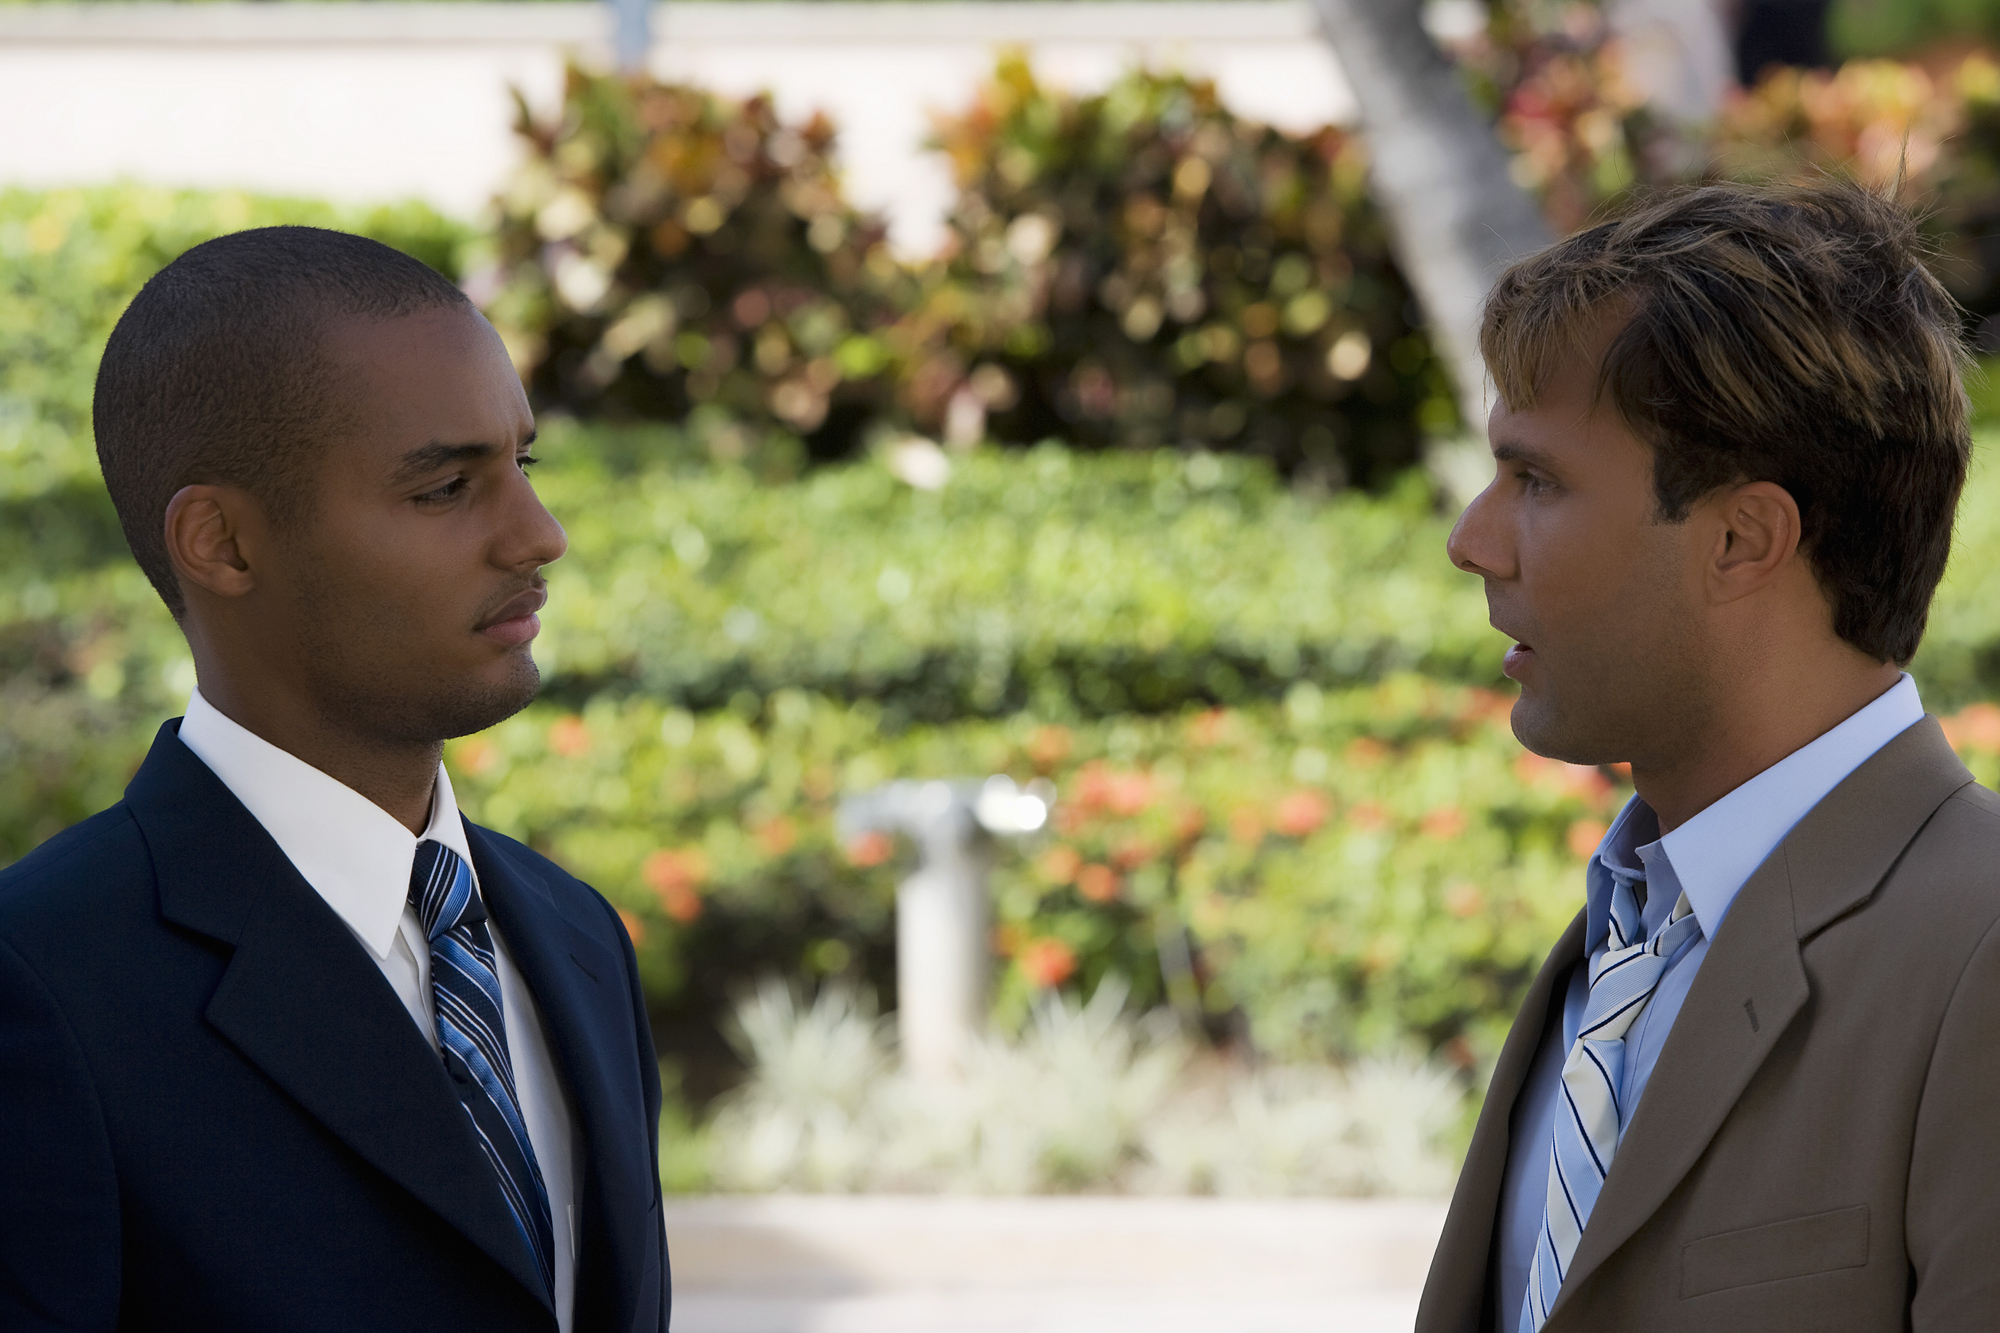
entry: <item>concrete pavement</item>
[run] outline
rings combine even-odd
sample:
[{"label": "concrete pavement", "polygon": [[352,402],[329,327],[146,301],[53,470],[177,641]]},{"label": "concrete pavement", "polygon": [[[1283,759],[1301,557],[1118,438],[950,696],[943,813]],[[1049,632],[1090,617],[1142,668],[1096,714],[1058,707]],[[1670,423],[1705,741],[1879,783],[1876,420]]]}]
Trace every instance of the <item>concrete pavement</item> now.
[{"label": "concrete pavement", "polygon": [[676,1333],[1115,1333],[1371,1333],[1408,1330],[1444,1214],[1442,1201],[1111,1197],[963,1198],[856,1196],[770,1196],[669,1200],[665,1216],[674,1271]]}]

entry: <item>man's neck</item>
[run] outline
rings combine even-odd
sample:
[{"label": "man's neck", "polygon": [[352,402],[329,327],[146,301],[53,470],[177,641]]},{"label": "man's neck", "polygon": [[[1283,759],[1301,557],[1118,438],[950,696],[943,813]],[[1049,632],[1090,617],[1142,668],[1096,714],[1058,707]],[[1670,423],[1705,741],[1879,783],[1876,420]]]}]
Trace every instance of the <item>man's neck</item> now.
[{"label": "man's neck", "polygon": [[201,696],[214,708],[240,726],[373,802],[418,836],[430,825],[433,799],[443,742],[400,744],[363,736],[329,723],[321,713],[287,697],[236,688],[228,678],[203,675],[200,681]]},{"label": "man's neck", "polygon": [[1841,724],[1893,687],[1901,675],[1898,665],[1868,663],[1851,670],[1832,672],[1815,682],[1810,674],[1782,678],[1775,672],[1762,682],[1763,689],[1733,689],[1725,706],[1715,709],[1712,722],[1671,754],[1650,762],[1634,759],[1632,771],[1636,791],[1657,816],[1662,837],[1738,787]]}]

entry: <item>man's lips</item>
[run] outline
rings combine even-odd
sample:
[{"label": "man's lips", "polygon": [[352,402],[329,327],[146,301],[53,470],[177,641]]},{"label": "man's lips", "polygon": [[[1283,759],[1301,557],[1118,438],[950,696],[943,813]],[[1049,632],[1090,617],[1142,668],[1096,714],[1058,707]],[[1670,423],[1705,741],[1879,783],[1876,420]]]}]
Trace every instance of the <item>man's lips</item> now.
[{"label": "man's lips", "polygon": [[476,627],[477,631],[507,646],[519,646],[534,638],[539,631],[539,620],[536,614],[547,601],[546,587],[536,587],[524,591],[505,603]]},{"label": "man's lips", "polygon": [[1516,642],[1507,652],[1503,661],[1503,674],[1510,678],[1519,679],[1520,670],[1533,658],[1533,649],[1524,643]]}]

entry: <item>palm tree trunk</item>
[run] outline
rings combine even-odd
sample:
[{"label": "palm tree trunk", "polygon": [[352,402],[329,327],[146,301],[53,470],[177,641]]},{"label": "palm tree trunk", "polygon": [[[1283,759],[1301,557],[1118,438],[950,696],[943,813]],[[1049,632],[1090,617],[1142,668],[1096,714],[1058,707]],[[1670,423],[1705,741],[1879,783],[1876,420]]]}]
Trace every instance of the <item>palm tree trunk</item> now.
[{"label": "palm tree trunk", "polygon": [[1389,222],[1398,259],[1423,306],[1435,342],[1452,371],[1461,410],[1470,429],[1482,434],[1486,414],[1485,373],[1477,343],[1483,300],[1502,266],[1554,239],[1531,198],[1509,177],[1507,157],[1485,120],[1470,103],[1457,73],[1422,27],[1420,0],[1313,0],[1319,20],[1356,95],[1369,147],[1375,195]]}]

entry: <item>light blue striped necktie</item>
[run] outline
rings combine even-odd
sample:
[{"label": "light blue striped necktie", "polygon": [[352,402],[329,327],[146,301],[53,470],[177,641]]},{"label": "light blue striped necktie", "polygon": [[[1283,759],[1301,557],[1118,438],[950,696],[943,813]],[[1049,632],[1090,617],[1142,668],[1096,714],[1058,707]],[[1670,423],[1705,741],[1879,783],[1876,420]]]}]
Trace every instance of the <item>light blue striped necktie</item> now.
[{"label": "light blue striped necktie", "polygon": [[1517,1333],[1537,1333],[1556,1300],[1619,1144],[1622,1118],[1619,1095],[1624,1067],[1626,1034],[1653,995],[1672,956],[1701,929],[1683,892],[1662,927],[1647,939],[1634,885],[1614,876],[1606,949],[1592,963],[1589,993],[1578,1035],[1564,1063],[1554,1125],[1543,1227],[1538,1238]]},{"label": "light blue striped necktie", "polygon": [[409,898],[430,943],[431,980],[442,1059],[456,1086],[476,1136],[548,1289],[553,1292],[553,1241],[550,1206],[542,1176],[521,1115],[505,1033],[501,995],[486,914],[468,866],[453,850],[434,840],[424,840],[416,849]]}]

